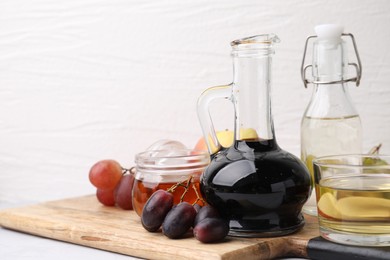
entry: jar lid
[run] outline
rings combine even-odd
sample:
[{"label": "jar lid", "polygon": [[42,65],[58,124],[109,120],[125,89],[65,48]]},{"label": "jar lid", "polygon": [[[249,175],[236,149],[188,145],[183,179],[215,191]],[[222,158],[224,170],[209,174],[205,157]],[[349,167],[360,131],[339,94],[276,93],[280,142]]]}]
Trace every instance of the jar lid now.
[{"label": "jar lid", "polygon": [[147,151],[140,153],[135,156],[135,161],[137,170],[144,171],[161,171],[161,174],[174,174],[189,170],[190,171],[202,169],[208,165],[210,161],[210,157],[208,152],[189,149],[174,149],[172,150],[155,150]]}]

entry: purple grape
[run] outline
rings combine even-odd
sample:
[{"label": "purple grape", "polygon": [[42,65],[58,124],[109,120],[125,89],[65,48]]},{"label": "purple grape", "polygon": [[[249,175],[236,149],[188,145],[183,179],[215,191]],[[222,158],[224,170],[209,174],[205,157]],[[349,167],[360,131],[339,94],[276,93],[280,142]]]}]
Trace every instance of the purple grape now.
[{"label": "purple grape", "polygon": [[154,232],[158,230],[164,221],[164,220],[168,213],[171,209],[173,205],[173,194],[164,190],[158,190],[153,193],[144,206],[141,217],[141,221],[144,228],[150,232]]},{"label": "purple grape", "polygon": [[220,215],[216,209],[209,205],[206,205],[201,208],[197,214],[194,222],[194,226],[195,226],[204,219],[207,218],[219,218],[220,216]]},{"label": "purple grape", "polygon": [[172,208],[168,213],[162,225],[162,230],[165,235],[170,238],[173,239],[179,238],[185,234],[192,226],[196,215],[196,211],[194,207],[190,204],[186,202],[182,202]]},{"label": "purple grape", "polygon": [[227,221],[221,218],[205,218],[197,224],[193,230],[193,233],[196,239],[204,243],[210,243],[217,242],[222,240],[228,235],[229,229],[229,225]]},{"label": "purple grape", "polygon": [[132,200],[132,192],[134,180],[134,176],[131,174],[127,174],[122,177],[114,192],[115,200],[116,205],[120,208],[124,209],[125,210],[131,210],[133,209]]},{"label": "purple grape", "polygon": [[199,210],[203,207],[198,204],[196,204],[194,205],[193,206],[197,213],[199,212]]}]

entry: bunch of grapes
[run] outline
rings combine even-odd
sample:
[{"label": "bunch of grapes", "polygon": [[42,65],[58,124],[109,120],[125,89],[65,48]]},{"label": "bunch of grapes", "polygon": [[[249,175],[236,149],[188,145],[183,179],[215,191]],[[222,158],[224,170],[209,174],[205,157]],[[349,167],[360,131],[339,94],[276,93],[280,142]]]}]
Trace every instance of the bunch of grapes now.
[{"label": "bunch of grapes", "polygon": [[134,180],[134,172],[132,172],[132,169],[128,169],[122,168],[118,162],[114,160],[101,160],[94,164],[91,168],[89,172],[89,179],[92,184],[97,188],[96,195],[100,203],[107,206],[117,206],[125,210],[133,210],[132,199],[132,191]]},{"label": "bunch of grapes", "polygon": [[210,243],[223,240],[227,235],[229,231],[229,226],[227,221],[220,216],[216,209],[208,205],[202,207],[197,204],[193,205],[187,202],[181,202],[177,205],[173,205],[173,196],[171,192],[163,190],[156,190],[146,203],[143,209],[141,219],[142,224],[145,229],[150,232],[156,232],[162,227],[163,234],[169,238],[174,239],[180,238],[188,234],[191,229],[195,238],[204,243]]}]

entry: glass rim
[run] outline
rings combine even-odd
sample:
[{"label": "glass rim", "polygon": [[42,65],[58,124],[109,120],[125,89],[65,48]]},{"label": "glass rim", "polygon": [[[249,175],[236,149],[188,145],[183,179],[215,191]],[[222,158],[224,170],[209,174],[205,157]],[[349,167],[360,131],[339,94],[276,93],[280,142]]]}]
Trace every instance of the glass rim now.
[{"label": "glass rim", "polygon": [[150,156],[154,153],[161,153],[167,151],[172,151],[172,149],[158,149],[156,150],[149,150],[136,154],[135,157],[141,159],[141,158],[150,159],[150,158],[163,159],[171,158],[173,159],[177,158],[194,157],[208,157],[209,153],[208,152],[203,150],[189,149],[173,149],[173,151],[176,151],[181,153],[165,156]]},{"label": "glass rim", "polygon": [[[174,149],[175,153],[171,155],[157,155],[160,153],[171,151],[171,149],[164,149],[160,150],[150,150],[146,151],[136,154],[135,158],[136,168],[139,169],[146,169],[155,170],[159,169],[170,170],[188,170],[202,168],[206,167],[209,163],[210,159],[210,155],[207,151],[191,149]],[[179,160],[179,162],[171,164],[162,164],[160,163],[166,160]]]},{"label": "glass rim", "polygon": [[240,57],[244,58],[245,57],[249,58],[260,57],[267,57],[275,53],[273,47],[274,43],[279,43],[280,41],[277,35],[273,34],[260,34],[257,35],[246,37],[231,41],[230,46],[231,44],[232,50],[231,55],[234,57]]},{"label": "glass rim", "polygon": [[[360,168],[364,169],[377,168],[390,169],[390,155],[384,154],[346,154],[344,155],[330,155],[318,157],[313,160],[312,163],[320,167],[344,168]],[[382,159],[388,164],[378,165],[365,165],[361,163],[363,159]],[[352,159],[361,159],[356,162],[357,163],[349,161]]]},{"label": "glass rim", "polygon": [[279,37],[276,35],[271,33],[269,34],[262,34],[246,37],[231,41],[231,46],[233,47],[246,44],[245,45],[249,44],[254,45],[252,44],[259,45],[263,45],[268,46],[273,44],[274,43],[279,43],[280,41]]}]

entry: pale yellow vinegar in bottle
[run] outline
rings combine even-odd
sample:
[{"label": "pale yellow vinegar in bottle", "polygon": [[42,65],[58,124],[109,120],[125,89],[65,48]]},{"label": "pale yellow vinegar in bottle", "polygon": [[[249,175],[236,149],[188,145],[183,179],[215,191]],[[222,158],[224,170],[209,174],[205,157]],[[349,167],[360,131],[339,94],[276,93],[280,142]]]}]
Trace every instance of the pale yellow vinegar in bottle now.
[{"label": "pale yellow vinegar in bottle", "polygon": [[[318,157],[324,156],[344,154],[358,154],[362,152],[361,142],[362,138],[362,134],[360,126],[360,119],[358,115],[354,116],[339,118],[318,118],[304,117],[302,121],[301,137],[302,143],[301,158],[309,169],[312,180],[313,190],[314,188],[314,183],[313,160]],[[316,215],[316,203],[315,192],[313,191],[311,196],[304,206],[303,211],[308,214],[312,215]]]}]

